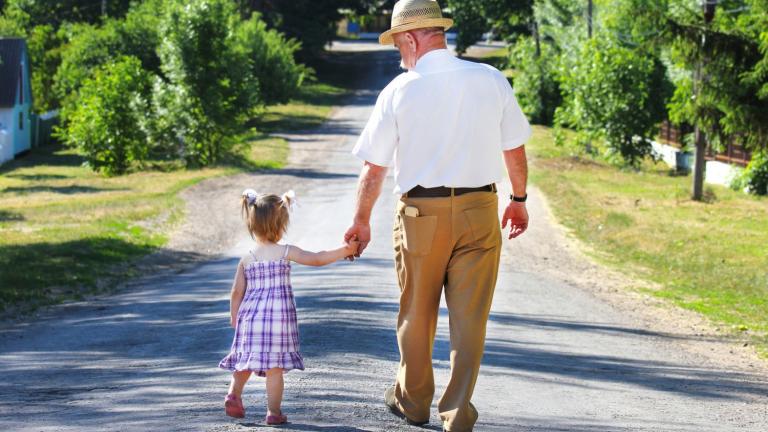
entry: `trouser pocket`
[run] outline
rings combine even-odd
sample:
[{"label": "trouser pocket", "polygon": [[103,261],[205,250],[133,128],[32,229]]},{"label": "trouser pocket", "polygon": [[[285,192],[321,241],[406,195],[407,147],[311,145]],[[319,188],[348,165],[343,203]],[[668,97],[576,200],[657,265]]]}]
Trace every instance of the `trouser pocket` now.
[{"label": "trouser pocket", "polygon": [[431,253],[434,238],[437,226],[437,216],[410,216],[400,213],[399,217],[402,228],[403,238],[403,248],[410,254],[416,256],[427,255]]},{"label": "trouser pocket", "polygon": [[498,246],[501,241],[501,233],[498,216],[498,206],[496,202],[492,204],[480,207],[465,209],[463,212],[472,233],[473,245],[485,249],[490,249]]}]

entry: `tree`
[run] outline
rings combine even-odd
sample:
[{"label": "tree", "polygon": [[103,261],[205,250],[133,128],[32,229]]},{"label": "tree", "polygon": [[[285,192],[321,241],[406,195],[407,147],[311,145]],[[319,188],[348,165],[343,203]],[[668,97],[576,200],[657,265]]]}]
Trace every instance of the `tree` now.
[{"label": "tree", "polygon": [[149,80],[138,59],[134,57],[124,57],[113,63],[109,63],[99,67],[91,77],[86,79],[78,93],[78,103],[64,109],[68,121],[64,129],[59,132],[65,143],[80,150],[91,167],[108,175],[124,174],[134,162],[144,161],[148,151],[146,133],[138,126],[149,111],[148,96]]},{"label": "tree", "polygon": [[489,31],[506,38],[514,38],[519,35],[526,35],[530,33],[530,25],[533,12],[534,0],[447,0],[457,31],[456,50],[460,54],[465,52],[471,46],[481,39],[482,35]]},{"label": "tree", "polygon": [[336,25],[343,16],[339,11],[344,9],[362,12],[367,12],[380,2],[374,0],[236,0],[243,16],[248,17],[254,12],[259,12],[264,20],[268,25],[277,29],[291,39],[295,39],[301,42],[301,57],[305,59],[314,57],[323,51],[325,46],[336,36]]},{"label": "tree", "polygon": [[162,11],[162,0],[150,0],[133,8],[124,19],[109,18],[100,26],[82,23],[69,25],[60,32],[68,42],[62,49],[61,64],[54,77],[54,90],[60,102],[65,104],[68,97],[74,97],[75,93],[95,68],[123,56],[133,56],[140,59],[144,69],[153,73],[160,73],[160,61],[156,51],[160,39],[159,30],[159,15]]},{"label": "tree", "polygon": [[258,79],[261,102],[268,105],[287,102],[293,96],[303,80],[305,72],[304,68],[296,63],[294,55],[300,48],[300,43],[294,40],[288,40],[280,33],[273,29],[269,30],[258,14],[253,14],[250,18],[237,26],[235,37],[238,48],[248,60],[251,74]]},{"label": "tree", "polygon": [[53,89],[54,85],[54,76],[61,62],[61,55],[60,48],[62,43],[60,37],[50,24],[37,25],[29,32],[28,43],[31,67],[31,85],[33,96],[34,110],[39,113],[48,111],[59,107],[59,102]]},{"label": "tree", "polygon": [[666,97],[671,89],[666,80],[665,69],[659,60],[638,50],[623,46],[609,35],[600,34],[584,44],[578,55],[581,60],[573,67],[563,71],[561,86],[564,92],[564,106],[558,109],[556,116],[559,124],[568,125],[580,131],[587,140],[604,139],[612,153],[618,155],[629,165],[636,166],[643,158],[651,153],[650,141],[658,131],[658,125],[666,116],[665,103]]},{"label": "tree", "polygon": [[217,161],[232,143],[232,135],[238,133],[244,122],[259,104],[258,79],[251,74],[249,58],[236,42],[236,27],[240,25],[240,18],[232,2],[228,0],[200,0],[180,1],[170,3],[161,23],[161,31],[164,36],[158,49],[164,80],[157,79],[154,88],[154,105],[157,119],[153,136],[160,141],[181,143],[181,156],[191,165],[208,165]]},{"label": "tree", "polygon": [[[77,22],[98,23],[103,19],[102,12],[102,2],[98,0],[7,0],[3,14],[14,17],[25,13],[29,18],[29,28],[39,25],[51,25],[57,29],[65,22]],[[112,17],[122,17],[131,6],[132,0],[106,0],[108,15]]]},{"label": "tree", "polygon": [[706,3],[704,9],[686,9],[681,7],[682,0],[674,0],[668,13],[662,37],[669,47],[669,55],[676,68],[676,90],[670,108],[670,117],[677,122],[688,122],[697,129],[696,140],[697,156],[694,171],[692,199],[700,201],[703,197],[704,167],[704,153],[708,145],[720,150],[723,144],[733,139],[738,139],[748,147],[757,150],[764,147],[768,141],[768,98],[761,97],[761,89],[767,80],[759,72],[764,55],[760,51],[760,36],[764,31],[765,19],[756,1],[753,8],[739,8],[727,10],[715,7],[716,2]]},{"label": "tree", "polygon": [[514,85],[515,94],[523,111],[533,123],[551,125],[554,119],[555,111],[562,103],[562,98],[560,86],[558,79],[559,55],[550,43],[537,44],[533,37],[526,37],[518,40],[511,51],[510,63],[516,70]]}]

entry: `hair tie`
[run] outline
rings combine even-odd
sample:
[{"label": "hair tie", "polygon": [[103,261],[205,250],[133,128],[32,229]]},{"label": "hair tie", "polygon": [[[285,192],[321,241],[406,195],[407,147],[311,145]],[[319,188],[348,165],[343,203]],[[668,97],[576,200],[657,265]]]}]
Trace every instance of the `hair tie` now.
[{"label": "hair tie", "polygon": [[296,195],[294,191],[295,190],[289,190],[282,195],[281,199],[284,206],[290,211],[292,211],[296,202]]},{"label": "hair tie", "polygon": [[246,189],[242,192],[242,196],[247,199],[248,205],[253,205],[256,201],[259,195],[254,189]]}]

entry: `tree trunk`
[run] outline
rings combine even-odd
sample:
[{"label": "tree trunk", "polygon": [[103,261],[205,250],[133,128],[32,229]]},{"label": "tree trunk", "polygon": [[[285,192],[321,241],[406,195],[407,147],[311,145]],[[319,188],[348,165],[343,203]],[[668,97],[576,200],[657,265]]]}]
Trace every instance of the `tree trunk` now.
[{"label": "tree trunk", "polygon": [[[693,182],[692,199],[696,201],[703,201],[703,189],[705,177],[705,153],[707,145],[704,133],[699,125],[702,120],[697,120],[694,133],[696,145]],[[705,84],[706,78],[702,70],[707,61],[705,45],[706,45],[706,34],[702,32],[700,49],[701,55],[694,73],[694,93],[696,97],[696,103],[698,104],[702,86]],[[708,0],[702,3],[705,23],[708,27],[714,16],[718,0]]]},{"label": "tree trunk", "polygon": [[693,182],[692,199],[696,201],[702,201],[703,197],[703,189],[705,174],[705,161],[706,141],[704,133],[699,126],[696,126],[694,131],[696,144],[695,155],[695,160],[693,172]]},{"label": "tree trunk", "polygon": [[588,38],[592,39],[593,29],[593,0],[588,0],[587,16],[588,32]]}]

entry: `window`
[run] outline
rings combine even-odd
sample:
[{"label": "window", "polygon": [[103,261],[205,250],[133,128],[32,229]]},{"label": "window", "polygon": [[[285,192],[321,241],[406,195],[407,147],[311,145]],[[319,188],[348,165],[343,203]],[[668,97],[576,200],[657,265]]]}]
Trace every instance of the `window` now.
[{"label": "window", "polygon": [[24,114],[25,113],[21,112],[19,114],[19,129],[22,130],[24,129]]},{"label": "window", "polygon": [[19,81],[18,79],[19,85],[19,98],[20,104],[24,104],[24,95],[23,88],[24,90],[23,81],[23,67],[20,67],[19,70]]}]

